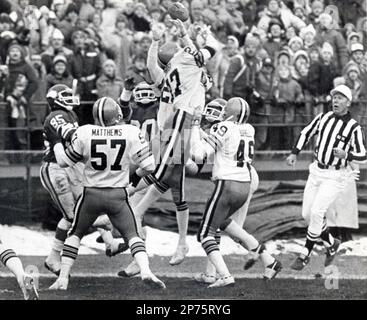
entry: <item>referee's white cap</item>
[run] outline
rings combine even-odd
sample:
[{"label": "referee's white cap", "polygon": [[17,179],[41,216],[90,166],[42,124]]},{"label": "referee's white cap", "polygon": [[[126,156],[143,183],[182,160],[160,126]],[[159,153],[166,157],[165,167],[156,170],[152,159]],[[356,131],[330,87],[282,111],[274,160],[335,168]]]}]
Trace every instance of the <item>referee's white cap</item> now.
[{"label": "referee's white cap", "polygon": [[331,91],[331,96],[332,96],[336,93],[340,93],[346,97],[349,101],[352,101],[352,94],[350,88],[345,85],[339,85],[332,90]]}]

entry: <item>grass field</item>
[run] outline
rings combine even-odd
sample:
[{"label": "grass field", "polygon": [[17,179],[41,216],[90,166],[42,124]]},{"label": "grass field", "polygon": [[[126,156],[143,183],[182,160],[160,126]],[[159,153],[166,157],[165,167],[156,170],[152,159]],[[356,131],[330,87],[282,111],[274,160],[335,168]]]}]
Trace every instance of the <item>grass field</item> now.
[{"label": "grass field", "polygon": [[[297,273],[289,269],[289,265],[295,256],[285,255],[279,257],[284,267],[278,278],[268,282],[261,279],[262,271],[261,263],[257,263],[253,268],[246,272],[242,269],[244,258],[237,256],[226,256],[226,260],[232,273],[236,278],[236,284],[232,287],[209,289],[204,285],[196,283],[192,278],[193,273],[202,271],[205,261],[203,257],[189,257],[180,266],[172,267],[168,264],[169,257],[152,256],[151,261],[151,267],[166,283],[167,289],[162,291],[146,287],[138,277],[130,278],[120,278],[116,276],[117,271],[129,264],[130,257],[126,254],[108,260],[104,255],[80,256],[75,265],[68,291],[64,292],[60,291],[56,292],[46,290],[56,278],[45,270],[42,266],[44,257],[22,257],[23,262],[26,267],[32,265],[38,267],[40,272],[39,283],[40,299],[45,300],[102,300],[106,299],[119,300],[126,300],[130,299],[139,300],[151,299],[156,300],[217,299],[241,300],[246,299],[304,299],[367,299],[367,258],[363,257],[344,256],[339,258],[337,262],[338,277],[337,282],[337,289],[327,289],[326,283],[330,283],[329,275],[323,274],[323,256],[313,257],[310,264],[304,271]],[[4,268],[0,268],[0,300],[22,299],[14,278],[9,275]]]}]

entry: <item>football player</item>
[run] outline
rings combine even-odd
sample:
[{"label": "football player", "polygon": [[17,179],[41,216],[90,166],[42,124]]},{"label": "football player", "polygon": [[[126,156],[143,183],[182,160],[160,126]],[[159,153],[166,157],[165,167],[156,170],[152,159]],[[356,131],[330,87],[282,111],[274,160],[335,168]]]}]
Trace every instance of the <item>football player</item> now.
[{"label": "football player", "polygon": [[38,300],[39,296],[37,291],[33,277],[25,273],[21,260],[19,258],[13,250],[2,243],[0,238],[0,260],[4,265],[6,267],[13,273],[17,280],[19,286],[22,291],[25,300]]},{"label": "football player", "polygon": [[[72,89],[61,83],[50,88],[46,96],[51,111],[44,121],[44,139],[46,148],[45,153],[40,171],[40,178],[43,186],[49,193],[52,199],[62,212],[63,218],[58,223],[51,251],[46,260],[44,265],[50,271],[58,275],[60,270],[60,254],[69,229],[73,220],[73,210],[76,200],[82,192],[81,178],[83,165],[79,164],[68,168],[61,168],[57,163],[53,150],[54,142],[49,138],[55,135],[59,135],[63,144],[68,145],[74,132],[78,126],[78,120],[73,108],[79,105],[79,99],[73,94]],[[107,227],[103,218],[96,222],[95,226],[101,226],[98,229],[101,234],[106,245],[106,254],[111,256],[119,251],[123,251],[126,247],[114,240],[110,231],[104,230]]]},{"label": "football player", "polygon": [[[176,214],[179,232],[179,242],[175,253],[170,261],[172,265],[181,263],[188,251],[188,247],[186,243],[186,238],[189,216],[189,210],[184,195],[185,164],[192,165],[189,160],[190,154],[188,145],[189,143],[193,108],[199,105],[204,109],[206,84],[209,88],[210,82],[203,67],[205,63],[215,54],[217,42],[209,32],[205,32],[206,44],[202,49],[197,50],[190,38],[183,23],[178,20],[174,20],[183,41],[184,48],[180,49],[176,43],[167,42],[158,50],[159,44],[164,32],[153,24],[153,41],[148,54],[148,67],[156,86],[161,90],[160,103],[158,114],[158,125],[161,131],[160,140],[160,161],[154,173],[141,181],[135,190],[130,190],[131,194],[154,184],[156,188],[151,188],[140,202],[137,212],[143,215],[149,204],[156,199],[169,188],[171,188],[174,202],[177,208]],[[192,37],[196,36],[193,30]]]},{"label": "football player", "polygon": [[[220,287],[234,284],[234,279],[231,275],[219,251],[218,238],[218,229],[222,230],[245,245],[250,250],[260,249],[261,245],[251,236],[236,221],[243,223],[243,213],[239,212],[236,218],[235,213],[245,205],[251,192],[251,178],[252,170],[250,164],[253,158],[254,144],[254,129],[250,124],[246,123],[250,114],[250,108],[246,101],[240,98],[232,98],[227,103],[225,109],[225,120],[212,126],[207,137],[201,138],[200,128],[201,110],[195,111],[192,135],[192,153],[198,160],[214,156],[212,179],[216,185],[212,195],[208,201],[198,233],[198,239],[201,243],[209,259],[219,276],[211,280],[204,278],[202,282],[210,283],[209,288]],[[263,248],[260,253],[266,267],[265,277],[272,279],[281,269],[281,264]]]},{"label": "football player", "polygon": [[[72,265],[77,257],[81,239],[102,211],[108,215],[113,225],[128,242],[131,253],[139,267],[142,280],[152,286],[165,289],[165,284],[151,272],[144,242],[138,235],[135,217],[129,202],[129,197],[126,189],[132,176],[143,176],[154,171],[155,165],[154,157],[147,142],[139,129],[135,126],[122,123],[123,117],[120,107],[113,99],[105,97],[96,101],[93,107],[93,114],[95,125],[86,125],[77,129],[74,135],[70,146],[65,149],[63,143],[56,143],[53,149],[58,163],[62,167],[72,166],[78,162],[84,162],[83,182],[84,190],[75,207],[75,218],[71,229],[63,247],[61,270],[59,278],[49,289],[54,290],[67,290],[69,278]],[[138,169],[130,175],[131,164],[138,165]]]}]

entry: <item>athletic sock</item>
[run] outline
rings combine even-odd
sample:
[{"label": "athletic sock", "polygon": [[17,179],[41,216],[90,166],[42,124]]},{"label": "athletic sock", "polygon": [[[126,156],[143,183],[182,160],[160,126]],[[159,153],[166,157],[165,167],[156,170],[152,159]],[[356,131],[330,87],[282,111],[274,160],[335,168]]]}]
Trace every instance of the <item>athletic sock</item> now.
[{"label": "athletic sock", "polygon": [[64,244],[61,260],[61,265],[60,278],[68,278],[70,274],[71,269],[78,255],[78,251],[80,246],[80,239],[76,236],[74,235],[68,238],[67,238]]},{"label": "athletic sock", "polygon": [[179,238],[178,245],[186,245],[186,238],[188,229],[189,217],[189,210],[187,207],[186,209],[187,205],[185,201],[186,207],[182,210],[179,210],[179,207],[177,207],[176,212],[177,225],[178,225]]},{"label": "athletic sock", "polygon": [[0,255],[0,260],[15,276],[18,280],[19,281],[23,277],[25,273],[24,272],[23,266],[21,261],[14,251],[12,249],[8,249],[3,251]]},{"label": "athletic sock", "polygon": [[225,277],[230,276],[230,273],[219,250],[219,247],[216,242],[214,238],[215,237],[208,237],[202,240],[202,246],[208,256],[208,257],[210,261],[215,267],[216,271],[220,276],[221,277]]},{"label": "athletic sock", "polygon": [[149,262],[148,257],[146,251],[145,244],[143,240],[137,237],[130,239],[129,244],[129,248],[130,246],[131,253],[139,267],[141,272],[141,274],[146,274],[151,273],[149,266]]}]

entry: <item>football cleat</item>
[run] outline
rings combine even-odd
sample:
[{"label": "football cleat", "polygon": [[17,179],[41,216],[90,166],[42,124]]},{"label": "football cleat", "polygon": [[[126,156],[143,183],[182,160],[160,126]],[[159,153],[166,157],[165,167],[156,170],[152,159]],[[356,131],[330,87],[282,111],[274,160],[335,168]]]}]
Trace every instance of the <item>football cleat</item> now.
[{"label": "football cleat", "polygon": [[67,290],[68,287],[68,283],[70,281],[66,278],[61,278],[59,277],[55,282],[55,283],[50,286],[49,289],[50,290]]},{"label": "football cleat", "polygon": [[217,279],[216,276],[207,274],[205,273],[202,273],[194,275],[194,280],[199,283],[210,284],[211,284],[215,283]]},{"label": "football cleat", "polygon": [[186,245],[178,245],[176,251],[169,262],[170,265],[173,266],[182,263],[186,256],[189,250],[189,247]]},{"label": "football cleat", "polygon": [[55,266],[46,260],[44,263],[44,267],[49,271],[57,276],[61,275],[60,274],[60,266],[59,268],[55,268]]},{"label": "football cleat", "polygon": [[330,247],[326,249],[326,256],[324,264],[325,267],[329,266],[334,260],[337,253],[337,251],[341,243],[341,242],[339,239],[335,238],[334,240],[334,244]]},{"label": "football cleat", "polygon": [[141,276],[143,282],[149,286],[153,288],[160,289],[166,289],[166,288],[165,284],[152,273],[148,274],[146,274]]},{"label": "football cleat", "polygon": [[29,275],[25,275],[23,279],[23,284],[22,282],[21,288],[23,292],[24,298],[26,300],[39,300],[39,296],[37,290],[34,279],[33,277]]},{"label": "football cleat", "polygon": [[265,268],[265,270],[263,278],[266,280],[271,280],[275,278],[277,274],[281,271],[282,267],[282,265],[279,261],[275,259],[275,261],[271,264]]},{"label": "football cleat", "polygon": [[217,279],[214,283],[209,285],[208,288],[216,288],[221,287],[230,286],[235,284],[235,281],[233,277],[231,276],[225,276],[227,277],[222,277]]},{"label": "football cleat", "polygon": [[140,269],[138,265],[134,259],[126,268],[118,272],[118,276],[123,277],[132,277],[137,275],[140,273]]},{"label": "football cleat", "polygon": [[295,270],[299,271],[301,270],[309,263],[310,259],[307,255],[301,254],[296,258],[296,259],[291,266],[292,269]]},{"label": "football cleat", "polygon": [[249,251],[249,254],[251,254],[251,258],[248,260],[247,261],[244,266],[244,270],[248,270],[249,269],[257,262],[259,258],[261,253],[266,249],[264,245],[263,244],[259,244],[259,246],[253,251]]},{"label": "football cleat", "polygon": [[110,248],[106,249],[105,253],[107,257],[112,257],[129,249],[129,245],[128,244],[124,242],[125,243],[119,243],[118,246],[117,251],[114,251]]}]

